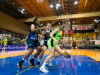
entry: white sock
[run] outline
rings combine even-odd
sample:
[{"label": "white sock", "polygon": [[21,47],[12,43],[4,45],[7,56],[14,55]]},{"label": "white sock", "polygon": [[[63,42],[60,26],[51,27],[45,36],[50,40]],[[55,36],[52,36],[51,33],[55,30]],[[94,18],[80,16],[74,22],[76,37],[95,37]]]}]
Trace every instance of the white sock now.
[{"label": "white sock", "polygon": [[49,61],[50,63],[52,61],[52,57]]},{"label": "white sock", "polygon": [[38,58],[38,61],[39,63],[41,59]]},{"label": "white sock", "polygon": [[34,56],[33,59],[35,59]]},{"label": "white sock", "polygon": [[44,62],[42,66],[45,67],[46,63]]},{"label": "white sock", "polygon": [[23,57],[22,60],[24,60]]}]

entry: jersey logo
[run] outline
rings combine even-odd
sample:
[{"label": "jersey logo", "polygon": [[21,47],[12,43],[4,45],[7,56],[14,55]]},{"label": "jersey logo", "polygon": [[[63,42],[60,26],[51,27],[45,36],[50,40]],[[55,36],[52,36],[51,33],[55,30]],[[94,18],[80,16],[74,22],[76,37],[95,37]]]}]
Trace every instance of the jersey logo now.
[{"label": "jersey logo", "polygon": [[46,35],[46,37],[51,37],[48,35]]},{"label": "jersey logo", "polygon": [[34,32],[38,34],[40,32],[38,31]]},{"label": "jersey logo", "polygon": [[37,34],[35,34],[34,37],[37,37]]}]

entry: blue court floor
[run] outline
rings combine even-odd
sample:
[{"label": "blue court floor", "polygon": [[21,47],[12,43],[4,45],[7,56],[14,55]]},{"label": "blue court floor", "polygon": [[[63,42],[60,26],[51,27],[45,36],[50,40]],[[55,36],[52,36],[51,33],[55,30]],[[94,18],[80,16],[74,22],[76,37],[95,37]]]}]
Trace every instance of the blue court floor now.
[{"label": "blue court floor", "polygon": [[[39,67],[33,67],[27,62],[34,56],[32,55],[28,58],[26,59],[23,65],[23,69],[19,70],[17,67],[17,63],[22,59],[23,55],[21,56],[12,57],[1,59],[0,60],[0,75],[100,75],[100,63],[94,60],[89,57],[85,56],[80,56],[76,55],[70,56],[72,57],[67,59],[63,57],[64,56],[58,58],[54,58],[52,59],[53,67],[49,67],[47,64],[46,67],[49,71],[49,73],[42,73],[39,69],[40,65]],[[43,57],[43,59],[41,61],[41,66],[44,60],[47,56],[46,53]],[[37,60],[37,58],[35,61],[36,64]]]}]

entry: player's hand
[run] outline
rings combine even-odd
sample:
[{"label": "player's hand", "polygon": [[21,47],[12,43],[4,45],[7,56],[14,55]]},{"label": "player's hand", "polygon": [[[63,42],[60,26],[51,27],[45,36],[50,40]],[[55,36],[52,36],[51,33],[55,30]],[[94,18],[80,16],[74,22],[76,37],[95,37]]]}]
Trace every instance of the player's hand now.
[{"label": "player's hand", "polygon": [[42,35],[39,35],[40,38],[42,38]]},{"label": "player's hand", "polygon": [[41,29],[46,29],[46,27],[42,27]]},{"label": "player's hand", "polygon": [[23,40],[20,40],[20,42],[23,42]]},{"label": "player's hand", "polygon": [[56,44],[58,44],[60,43],[56,40],[54,40]]}]

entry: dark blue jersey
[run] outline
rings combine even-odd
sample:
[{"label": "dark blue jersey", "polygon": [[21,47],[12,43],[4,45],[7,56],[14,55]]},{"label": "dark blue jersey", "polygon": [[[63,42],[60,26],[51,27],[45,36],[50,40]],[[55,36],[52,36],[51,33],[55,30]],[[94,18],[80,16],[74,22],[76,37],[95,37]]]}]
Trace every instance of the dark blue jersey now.
[{"label": "dark blue jersey", "polygon": [[76,45],[76,41],[73,41],[72,45]]},{"label": "dark blue jersey", "polygon": [[[44,41],[48,41],[50,37],[50,33],[53,31],[51,29],[50,32],[44,35],[45,39],[44,37]],[[46,31],[45,29],[44,34]]]},{"label": "dark blue jersey", "polygon": [[[39,40],[38,39],[38,34],[41,32],[39,31],[33,31],[32,33],[31,29],[27,39]],[[36,29],[36,28],[35,27],[35,29]]]}]

